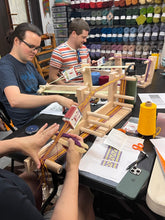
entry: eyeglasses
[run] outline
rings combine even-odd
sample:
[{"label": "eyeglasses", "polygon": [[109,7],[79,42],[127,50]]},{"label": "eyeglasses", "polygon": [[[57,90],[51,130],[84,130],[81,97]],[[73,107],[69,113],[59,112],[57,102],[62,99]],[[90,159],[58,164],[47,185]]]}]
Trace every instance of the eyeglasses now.
[{"label": "eyeglasses", "polygon": [[82,61],[80,55],[80,51],[78,49],[77,51],[78,63],[80,63]]},{"label": "eyeglasses", "polygon": [[23,40],[20,40],[25,44],[31,49],[32,49],[32,51],[38,50],[37,51],[37,52],[41,52],[41,46],[36,47],[33,45],[28,44],[28,43]]}]

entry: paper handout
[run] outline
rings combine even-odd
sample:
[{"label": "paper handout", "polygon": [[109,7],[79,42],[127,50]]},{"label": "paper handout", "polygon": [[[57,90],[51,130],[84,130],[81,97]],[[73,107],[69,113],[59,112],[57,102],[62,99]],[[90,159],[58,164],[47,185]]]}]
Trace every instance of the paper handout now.
[{"label": "paper handout", "polygon": [[97,137],[95,141],[91,147],[81,160],[79,166],[79,170],[88,172],[103,178],[119,183],[120,181],[126,173],[127,172],[126,167],[127,169],[128,165],[135,161],[138,157],[139,153],[139,151],[133,150],[123,150],[121,151],[109,145],[105,144],[104,143],[104,142],[107,137],[108,136],[105,136],[102,138]]}]

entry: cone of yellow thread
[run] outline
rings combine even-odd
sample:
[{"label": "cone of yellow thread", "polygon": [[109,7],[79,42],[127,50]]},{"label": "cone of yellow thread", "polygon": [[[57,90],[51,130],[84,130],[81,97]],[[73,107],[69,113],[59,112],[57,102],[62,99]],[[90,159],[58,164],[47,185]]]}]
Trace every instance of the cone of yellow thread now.
[{"label": "cone of yellow thread", "polygon": [[156,133],[156,104],[153,103],[149,101],[146,102],[141,104],[140,107],[139,119],[137,131],[138,131],[138,133],[144,136],[154,136]]}]

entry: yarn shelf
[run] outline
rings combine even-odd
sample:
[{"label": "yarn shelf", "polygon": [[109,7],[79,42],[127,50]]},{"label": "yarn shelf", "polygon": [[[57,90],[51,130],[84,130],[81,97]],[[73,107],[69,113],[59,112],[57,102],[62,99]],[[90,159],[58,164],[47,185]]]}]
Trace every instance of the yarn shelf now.
[{"label": "yarn shelf", "polygon": [[80,17],[84,19],[89,23],[90,27],[90,31],[86,46],[88,47],[90,54],[92,59],[98,59],[103,56],[107,59],[115,54],[113,53],[121,53],[125,56],[130,57],[147,58],[153,51],[158,53],[162,50],[164,42],[165,30],[165,3],[161,0],[116,0],[112,1],[104,0],[94,0],[82,1],[79,5],[79,1],[71,0],[71,6],[72,10],[71,15],[71,20],[77,17]]}]

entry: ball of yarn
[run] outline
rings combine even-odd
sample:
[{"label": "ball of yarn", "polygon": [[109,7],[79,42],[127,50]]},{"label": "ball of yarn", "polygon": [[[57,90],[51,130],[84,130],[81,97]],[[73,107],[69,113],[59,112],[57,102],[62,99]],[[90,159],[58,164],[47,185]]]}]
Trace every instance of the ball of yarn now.
[{"label": "ball of yarn", "polygon": [[153,23],[159,23],[160,22],[160,18],[161,10],[162,10],[161,6],[157,6],[154,8],[154,12]]},{"label": "ball of yarn", "polygon": [[161,22],[164,23],[165,23],[165,5],[162,9]]},{"label": "ball of yarn", "polygon": [[146,16],[142,15],[141,15],[137,17],[136,20],[137,24],[140,25],[144,24],[146,20]]},{"label": "ball of yarn", "polygon": [[92,80],[93,85],[99,85],[99,82],[100,72],[91,72]]},{"label": "ball of yarn", "polygon": [[99,79],[99,85],[102,85],[108,82],[109,80],[109,76],[105,76],[107,75],[103,76],[100,76]]},{"label": "ball of yarn", "polygon": [[142,5],[146,4],[146,1],[144,0],[139,0],[139,3]]}]

